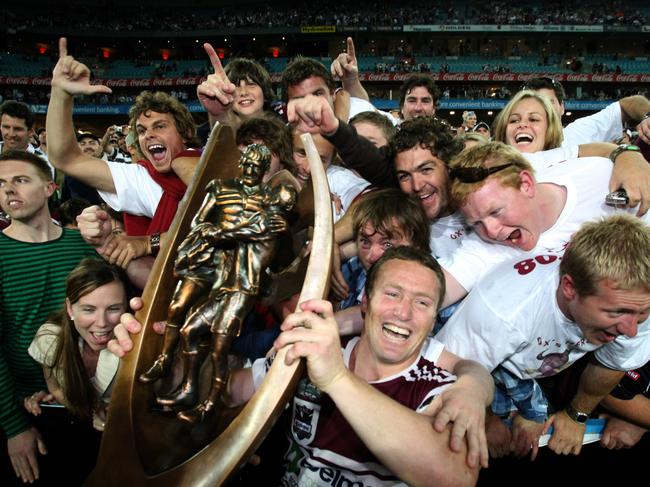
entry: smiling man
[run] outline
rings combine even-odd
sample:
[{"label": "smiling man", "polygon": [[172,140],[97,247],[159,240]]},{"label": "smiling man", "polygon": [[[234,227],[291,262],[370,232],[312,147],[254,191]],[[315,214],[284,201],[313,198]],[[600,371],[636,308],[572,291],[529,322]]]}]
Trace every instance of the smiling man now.
[{"label": "smiling man", "polygon": [[[199,153],[187,149],[194,144],[196,131],[193,119],[187,108],[174,98],[162,92],[142,92],[129,112],[131,129],[137,136],[136,144],[145,158],[136,164],[124,164],[105,161],[82,151],[75,139],[72,119],[73,99],[74,95],[88,95],[111,92],[110,88],[100,85],[90,85],[90,69],[67,54],[67,42],[63,37],[59,44],[60,56],[53,72],[51,96],[46,123],[49,139],[48,152],[55,166],[67,174],[98,190],[103,199],[114,209],[125,213],[125,227],[128,235],[141,237],[126,237],[114,239],[115,248],[105,251],[110,255],[114,251],[119,255],[126,246],[135,251],[129,255],[137,257],[153,252],[158,235],[168,229],[198,161]],[[117,261],[117,255],[113,253],[111,262]]]},{"label": "smiling man", "polygon": [[401,119],[405,121],[422,116],[435,116],[437,103],[440,96],[440,90],[430,76],[419,74],[412,74],[407,77],[400,87],[400,99],[399,103]]},{"label": "smiling man", "polygon": [[[647,323],[650,307],[650,229],[644,221],[626,214],[611,215],[596,222],[585,223],[573,237],[562,259],[556,254],[529,254],[521,260],[509,260],[496,267],[479,282],[436,337],[453,353],[479,361],[491,371],[501,367],[520,380],[554,376],[590,351],[597,362],[590,363],[583,373],[576,393],[566,408],[551,417],[556,430],[548,446],[558,453],[580,453],[586,418],[618,382],[625,371],[642,366],[650,357],[650,327]],[[513,441],[521,455],[536,451],[538,439],[545,424],[525,419],[521,410],[514,421]]]},{"label": "smiling man", "polygon": [[430,246],[434,256],[439,257],[446,256],[456,249],[466,234],[464,221],[451,205],[449,190],[450,182],[447,163],[463,149],[463,144],[452,135],[447,124],[434,117],[419,117],[400,124],[400,129],[390,142],[390,148],[393,155],[394,169],[400,189],[405,193],[418,199],[431,224]]},{"label": "smiling man", "polygon": [[[444,287],[441,269],[428,253],[408,247],[398,247],[387,250],[369,271],[364,301],[365,321],[363,334],[342,346],[330,302],[319,300],[303,301],[300,311],[290,314],[281,326],[282,332],[274,344],[276,349],[289,346],[285,359],[289,363],[301,357],[306,358],[309,377],[300,381],[292,402],[292,418],[288,436],[291,444],[285,456],[287,465],[282,485],[327,485],[335,478],[340,485],[475,485],[479,452],[482,465],[487,467],[483,421],[484,407],[492,395],[492,381],[484,368],[445,351],[439,342],[429,337]],[[231,406],[248,401],[264,377],[273,359],[262,358],[251,367],[232,372],[224,401]],[[115,330],[116,338],[108,347],[120,356],[133,347],[128,332],[138,332],[142,326],[128,313]],[[466,426],[473,451],[467,459],[464,437]],[[448,418],[455,422],[453,427],[445,427]],[[404,446],[417,445],[415,449]]]},{"label": "smiling man", "polygon": [[[490,393],[491,385],[484,370],[445,351],[429,336],[444,288],[440,268],[428,254],[408,247],[400,247],[388,250],[371,268],[366,283],[366,296],[363,302],[365,321],[362,336],[351,340],[342,350],[330,303],[322,301],[310,301],[302,304],[302,311],[287,317],[275,345],[278,349],[288,344],[287,361],[305,356],[310,381],[302,380],[293,399],[292,427],[289,432],[290,446],[286,456],[287,468],[284,479],[287,484],[324,481],[333,476],[361,485],[419,485],[448,482],[453,478],[459,485],[475,483],[477,470],[467,468],[464,456],[449,449],[449,431],[432,427],[439,395],[451,394],[455,386],[466,392],[466,402],[480,409]],[[258,387],[269,361],[261,360],[254,364],[250,378]],[[453,371],[460,377],[454,386],[452,377],[445,369]],[[418,455],[408,448],[404,444],[417,444]],[[460,384],[473,385],[467,390]]]},{"label": "smiling man", "polygon": [[30,142],[34,133],[33,129],[34,121],[34,116],[29,106],[25,103],[13,100],[7,100],[0,105],[0,130],[2,137],[0,144],[0,153],[9,150],[18,150],[25,151],[36,154],[47,162],[50,167],[50,171],[54,174],[54,169],[49,162],[46,153],[38,148],[34,147]]}]

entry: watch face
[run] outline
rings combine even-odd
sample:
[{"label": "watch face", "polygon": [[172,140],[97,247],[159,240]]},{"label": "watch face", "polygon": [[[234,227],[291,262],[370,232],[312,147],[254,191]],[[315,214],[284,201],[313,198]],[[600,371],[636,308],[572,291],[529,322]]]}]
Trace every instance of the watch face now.
[{"label": "watch face", "polygon": [[589,414],[582,412],[581,412],[577,410],[571,406],[568,406],[565,410],[566,414],[574,421],[578,423],[586,423],[589,417]]},{"label": "watch face", "polygon": [[588,415],[584,413],[579,413],[579,411],[576,415],[575,420],[579,423],[586,423],[587,419],[588,419]]}]

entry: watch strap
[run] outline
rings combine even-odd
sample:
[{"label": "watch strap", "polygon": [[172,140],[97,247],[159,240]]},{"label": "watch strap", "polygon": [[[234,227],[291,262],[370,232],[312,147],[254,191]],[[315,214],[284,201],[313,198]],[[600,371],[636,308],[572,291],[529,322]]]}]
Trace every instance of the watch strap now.
[{"label": "watch strap", "polygon": [[637,152],[641,152],[641,150],[638,146],[629,144],[620,144],[610,153],[609,158],[614,164],[617,157],[623,152],[628,151]]}]

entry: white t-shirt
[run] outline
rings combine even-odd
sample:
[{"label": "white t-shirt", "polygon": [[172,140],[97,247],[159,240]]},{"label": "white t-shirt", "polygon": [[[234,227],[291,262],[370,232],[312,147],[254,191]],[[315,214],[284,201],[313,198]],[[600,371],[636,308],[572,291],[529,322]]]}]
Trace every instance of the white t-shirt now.
[{"label": "white t-shirt", "polygon": [[[37,362],[48,367],[52,368],[60,326],[53,323],[45,323],[39,329],[28,349],[29,355]],[[113,380],[116,375],[119,364],[119,358],[115,355],[105,348],[100,351],[95,374],[90,380],[100,398],[104,400],[109,400],[111,392]],[[63,370],[56,367],[53,371],[55,379],[64,388],[64,379]],[[81,351],[83,347],[83,339],[79,337],[79,347]]]},{"label": "white t-shirt", "polygon": [[568,160],[572,160],[572,164],[580,164],[585,161],[579,160],[579,146],[575,145],[576,146],[563,146],[558,148],[532,153],[521,153],[528,161],[536,172],[544,170],[554,165]]},{"label": "white t-shirt", "polygon": [[[562,255],[571,237],[579,228],[583,222],[618,211],[624,211],[636,215],[637,209],[618,209],[604,204],[604,200],[609,191],[608,186],[613,166],[609,159],[597,157],[590,157],[553,165],[538,173],[537,183],[553,183],[566,188],[566,203],[559,217],[553,226],[540,235],[538,243],[531,253],[536,254],[555,254]],[[479,278],[500,262],[527,254],[522,250],[504,245],[485,242],[473,232],[462,240],[460,247],[448,258],[441,259],[440,264],[469,292]]]},{"label": "white t-shirt", "polygon": [[565,147],[575,146],[592,142],[610,142],[620,137],[623,129],[621,108],[619,102],[615,102],[607,106],[607,107],[592,115],[580,118],[569,124],[563,129],[564,139],[562,146]]},{"label": "white t-shirt", "polygon": [[332,205],[334,223],[336,223],[350,207],[359,194],[369,187],[370,183],[349,169],[339,166],[330,164],[326,170],[326,175],[329,185],[330,193],[340,201],[341,206],[340,210],[333,200]]},{"label": "white t-shirt", "polygon": [[369,111],[376,112],[386,117],[393,125],[397,125],[397,120],[393,116],[386,112],[379,110],[373,105],[368,101],[360,98],[352,97],[350,99],[350,107],[348,120],[352,118],[359,113]]},{"label": "white t-shirt", "polygon": [[162,187],[155,182],[144,167],[138,164],[129,164],[107,161],[106,163],[110,169],[116,193],[97,191],[102,199],[116,211],[123,211],[133,215],[146,216],[152,218],[157,208],[163,193]]},{"label": "white t-shirt", "polygon": [[470,231],[466,226],[464,219],[459,212],[454,212],[453,214],[436,219],[430,226],[430,247],[433,256],[438,259],[451,255],[460,245],[462,240]]},{"label": "white t-shirt", "polygon": [[566,317],[558,307],[556,293],[559,281],[559,259],[556,255],[538,256],[527,254],[524,260],[504,262],[487,274],[465,299],[442,330],[435,337],[444,344],[446,349],[459,356],[477,361],[493,371],[499,364],[521,379],[533,378],[554,375],[570,365],[588,352],[596,350],[595,356],[599,362],[609,368],[617,370],[632,370],[650,361],[650,319],[640,324],[637,336],[633,338],[621,336],[606,345],[597,345],[587,342],[577,324]]}]

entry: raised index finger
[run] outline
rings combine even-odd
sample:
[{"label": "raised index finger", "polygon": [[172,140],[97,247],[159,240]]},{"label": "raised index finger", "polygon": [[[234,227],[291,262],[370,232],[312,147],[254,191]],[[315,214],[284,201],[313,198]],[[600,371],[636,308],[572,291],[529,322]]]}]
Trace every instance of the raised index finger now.
[{"label": "raised index finger", "polygon": [[63,58],[67,56],[67,40],[64,36],[59,39],[59,58]]},{"label": "raised index finger", "polygon": [[351,58],[356,59],[355,49],[352,37],[348,37],[347,40],[347,55]]},{"label": "raised index finger", "polygon": [[216,52],[212,46],[208,43],[204,43],[203,47],[208,55],[212,65],[216,74],[223,78],[227,78],[227,77],[220,60]]}]

